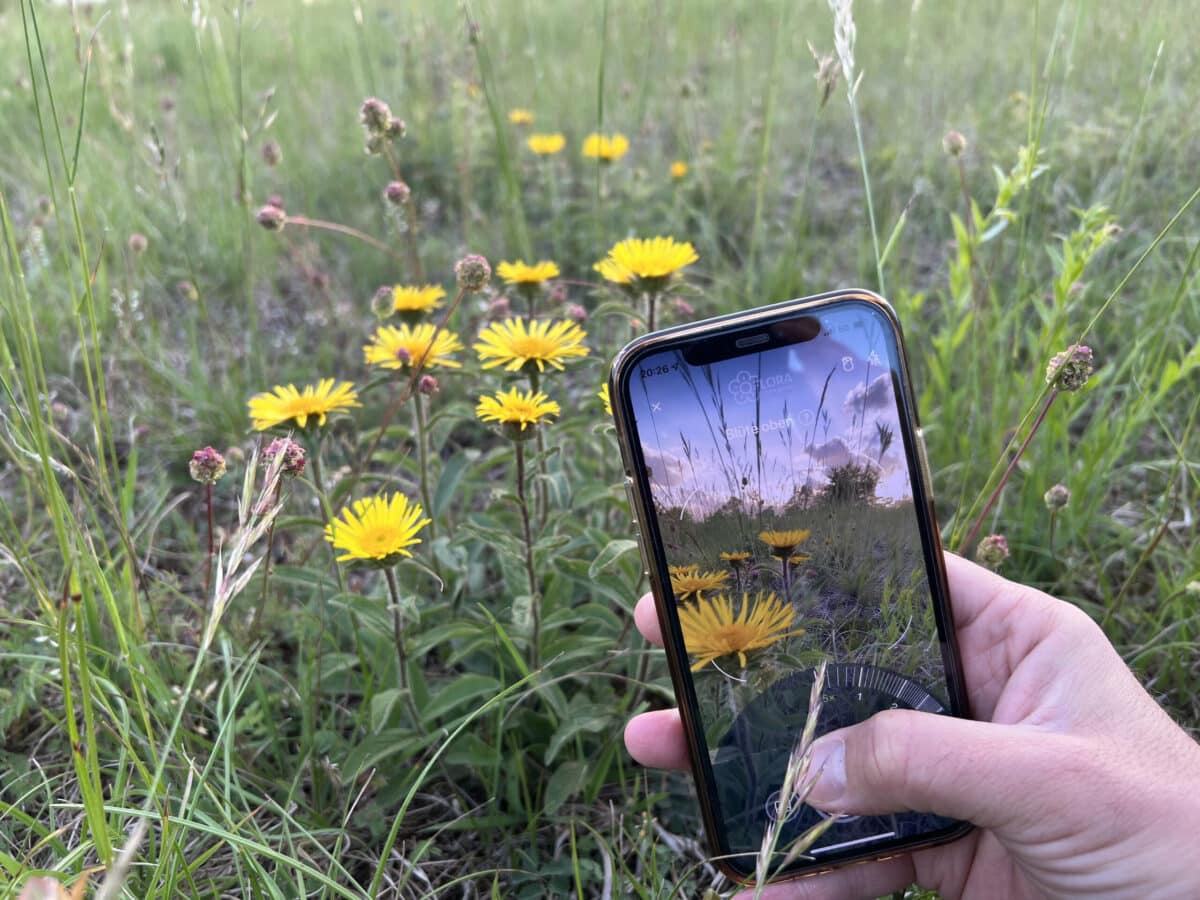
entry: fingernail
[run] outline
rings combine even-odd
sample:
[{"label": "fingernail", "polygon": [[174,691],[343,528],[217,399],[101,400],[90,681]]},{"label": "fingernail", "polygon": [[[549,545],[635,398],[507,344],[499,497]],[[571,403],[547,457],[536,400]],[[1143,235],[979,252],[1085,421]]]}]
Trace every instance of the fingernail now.
[{"label": "fingernail", "polygon": [[824,809],[836,806],[844,795],[846,786],[845,749],[843,741],[836,739],[827,741],[818,741],[813,744],[810,771],[811,777],[816,779],[805,800],[811,805]]}]

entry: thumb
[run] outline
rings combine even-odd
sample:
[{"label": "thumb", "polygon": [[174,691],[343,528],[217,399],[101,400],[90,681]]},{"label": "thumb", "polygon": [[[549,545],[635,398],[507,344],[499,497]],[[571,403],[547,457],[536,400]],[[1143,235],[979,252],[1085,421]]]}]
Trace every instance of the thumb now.
[{"label": "thumb", "polygon": [[985,828],[1001,828],[1030,813],[1051,786],[1065,776],[1062,763],[1075,755],[1057,744],[1065,738],[1025,725],[1000,725],[906,710],[879,712],[864,722],[826,734],[813,744],[810,772],[818,773],[805,802],[828,812],[871,814],[908,811],[928,812],[968,821]]}]

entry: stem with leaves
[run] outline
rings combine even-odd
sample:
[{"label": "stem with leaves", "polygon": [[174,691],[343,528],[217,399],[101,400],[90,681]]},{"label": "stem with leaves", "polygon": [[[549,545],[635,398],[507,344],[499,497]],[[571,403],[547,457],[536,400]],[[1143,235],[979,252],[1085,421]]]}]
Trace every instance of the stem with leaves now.
[{"label": "stem with leaves", "polygon": [[398,664],[399,682],[404,699],[415,728],[424,734],[424,727],[409,686],[408,671],[408,660],[405,639],[403,616],[399,589],[393,567],[385,567],[384,572],[392,603],[393,631]]},{"label": "stem with leaves", "polygon": [[530,648],[530,668],[538,668],[540,636],[540,601],[538,596],[536,572],[534,564],[533,541],[528,501],[525,487],[526,473],[524,441],[518,439],[514,442],[516,463],[516,490],[522,522],[524,546],[524,559],[530,596],[532,628]]}]

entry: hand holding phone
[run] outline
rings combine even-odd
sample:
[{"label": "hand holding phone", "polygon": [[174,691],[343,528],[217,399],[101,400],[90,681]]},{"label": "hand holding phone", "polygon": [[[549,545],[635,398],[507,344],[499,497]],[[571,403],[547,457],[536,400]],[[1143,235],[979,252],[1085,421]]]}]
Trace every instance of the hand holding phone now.
[{"label": "hand holding phone", "polygon": [[[764,900],[846,900],[884,896],[917,883],[947,899],[1046,898],[1200,897],[1200,872],[1194,864],[1200,845],[1200,746],[1168,717],[1140,685],[1098,627],[1078,608],[951,555],[945,557],[971,705],[981,722],[895,711],[825,736],[814,748],[826,760],[827,741],[840,745],[845,768],[833,792],[819,781],[811,797],[832,809],[864,814],[887,809],[928,808],[981,826],[961,840],[774,886],[763,893]],[[633,757],[648,767],[689,768],[687,742],[677,710],[660,710],[636,716],[626,728],[626,743]],[[654,644],[664,643],[652,596],[639,601],[635,617],[640,631]]]},{"label": "hand holding phone", "polygon": [[[966,715],[965,692],[957,658],[927,472],[897,324],[886,302],[865,291],[842,291],[648,335],[625,348],[614,363],[610,389],[627,473],[709,838],[720,865],[737,879],[750,876],[768,824],[779,825],[781,848],[828,816],[828,812],[780,796],[788,760],[810,713],[810,699],[821,663],[826,663],[817,734],[855,724],[881,711],[903,709],[953,716]],[[966,823],[920,810],[840,817],[789,871],[802,873],[946,840],[966,832]]]},{"label": "hand holding phone", "polygon": [[[866,822],[900,810],[928,810],[944,822],[970,821],[981,827],[954,842],[914,847],[875,839],[859,845],[859,854],[815,855],[791,871],[816,876],[774,886],[763,895],[774,900],[875,897],[918,883],[947,897],[1200,897],[1200,837],[1200,746],[1164,713],[1133,676],[1098,627],[1079,609],[962,560],[938,552],[927,570],[932,605],[953,596],[953,618],[944,607],[935,618],[941,646],[953,650],[943,663],[950,704],[961,686],[978,721],[897,706],[833,730],[821,726],[813,758],[826,769],[809,798],[826,813],[839,812]],[[730,852],[729,789],[716,786],[711,754],[722,745],[704,730],[706,710],[698,700],[695,676],[720,669],[756,682],[768,696],[771,684],[804,672],[804,641],[822,632],[802,610],[816,576],[805,571],[790,586],[792,620],[776,619],[760,646],[691,647],[683,640],[677,607],[695,600],[680,599],[666,569],[686,548],[704,555],[702,529],[680,527],[692,517],[657,499],[653,459],[670,460],[670,432],[654,432],[652,384],[639,406],[628,393],[638,380],[613,378],[613,397],[628,392],[618,404],[627,465],[651,458],[646,472],[629,471],[655,595],[643,597],[636,610],[637,626],[648,639],[666,647],[681,709],[646,712],[630,721],[625,738],[631,754],[645,765],[693,770],[714,853]],[[741,565],[739,588],[753,572],[782,590],[783,565],[761,557],[770,551],[754,546],[723,562]],[[916,508],[928,495],[924,461],[904,444],[920,533],[927,535]],[[824,308],[841,294],[777,307],[786,314]],[[791,476],[767,458],[767,496]],[[631,347],[669,348],[686,330],[675,330],[662,342],[642,340]],[[902,373],[893,382],[894,395],[911,405]],[[758,717],[753,741],[764,742],[772,724]],[[753,860],[725,867],[735,878],[753,870]],[[756,336],[732,328],[724,339],[735,350],[739,339]],[[700,328],[699,337],[721,332],[731,318]],[[833,653],[847,653],[852,646],[844,629]],[[716,588],[675,581],[709,598]],[[940,685],[911,678],[937,700]],[[688,470],[677,466],[669,470],[682,486]],[[752,327],[773,321],[774,310],[765,310]],[[738,531],[722,527],[715,536],[726,542]],[[824,329],[819,338],[837,337],[835,329]],[[796,738],[777,729],[780,743]],[[816,529],[802,544],[812,550]]]}]

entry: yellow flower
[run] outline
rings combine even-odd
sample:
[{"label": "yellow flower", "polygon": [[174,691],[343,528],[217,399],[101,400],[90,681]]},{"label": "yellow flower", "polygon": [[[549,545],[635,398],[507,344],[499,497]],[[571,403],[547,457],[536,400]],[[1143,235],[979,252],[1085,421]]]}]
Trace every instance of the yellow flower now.
[{"label": "yellow flower", "polygon": [[565,136],[560,133],[550,133],[546,134],[533,134],[529,136],[526,143],[529,149],[534,153],[540,155],[551,155],[559,153],[565,146]]},{"label": "yellow flower", "polygon": [[699,572],[698,568],[694,571],[671,575],[671,585],[678,601],[686,601],[690,599],[703,600],[703,592],[723,589],[728,586],[729,573],[714,571]]},{"label": "yellow flower", "polygon": [[635,278],[653,282],[660,282],[699,259],[691,242],[678,243],[671,237],[657,237],[650,239],[629,238],[614,245],[605,259],[595,264],[594,268],[608,281],[619,284],[630,284]]},{"label": "yellow flower", "polygon": [[719,553],[719,558],[728,563],[735,568],[739,567],[751,558],[751,553],[742,551],[740,552],[723,552]]},{"label": "yellow flower", "polygon": [[529,265],[518,259],[516,262],[500,262],[496,269],[496,273],[508,284],[533,285],[538,285],[559,275],[560,271],[557,265],[550,261],[541,261],[535,264]]},{"label": "yellow flower", "polygon": [[677,160],[672,163],[670,167],[670,175],[675,179],[681,179],[687,175],[689,170],[689,166],[687,162],[681,160]]},{"label": "yellow flower", "polygon": [[464,349],[457,336],[445,330],[438,330],[432,322],[414,325],[404,324],[398,327],[389,325],[380,326],[372,337],[371,342],[363,346],[365,362],[390,369],[402,369],[422,362],[425,367],[441,366],[449,368],[461,368],[461,363],[449,358],[449,354]]},{"label": "yellow flower", "polygon": [[485,369],[503,365],[507,371],[517,371],[535,364],[539,372],[544,371],[546,363],[562,371],[565,358],[586,356],[589,350],[581,343],[587,334],[576,324],[568,321],[553,323],[546,321],[533,321],[527,324],[523,319],[509,318],[503,322],[490,325],[480,333],[478,342],[474,346]]},{"label": "yellow flower", "polygon": [[747,666],[746,655],[748,651],[767,648],[785,638],[803,634],[803,628],[789,630],[794,618],[794,610],[780,601],[773,592],[765,593],[760,591],[752,599],[749,593],[742,594],[739,610],[735,612],[735,600],[727,594],[700,600],[696,604],[679,607],[679,619],[687,650],[695,659],[690,669],[695,671],[723,656],[736,654],[742,668]]},{"label": "yellow flower", "polygon": [[434,285],[414,286],[404,286],[396,285],[392,292],[394,312],[430,312],[438,306],[438,301],[446,296],[445,290],[439,286]]},{"label": "yellow flower", "polygon": [[604,383],[597,395],[602,400],[606,415],[613,416],[609,387],[608,383]]},{"label": "yellow flower", "polygon": [[384,494],[359,500],[346,508],[325,527],[324,537],[335,549],[343,551],[337,561],[366,560],[382,566],[392,566],[403,557],[411,557],[412,553],[407,548],[421,542],[415,535],[431,520],[426,517],[420,504],[411,502],[402,493],[393,493],[390,499]]},{"label": "yellow flower", "polygon": [[476,415],[483,422],[493,421],[503,425],[514,427],[518,426],[523,433],[528,425],[539,425],[553,416],[559,415],[561,411],[558,403],[549,399],[543,392],[523,391],[515,387],[506,392],[498,392],[491,396],[480,397],[476,409]]},{"label": "yellow flower", "polygon": [[699,564],[688,564],[686,565],[669,565],[668,568],[669,573],[672,578],[699,573]]},{"label": "yellow flower", "polygon": [[532,111],[524,108],[514,108],[508,112],[508,119],[511,124],[518,125],[528,125],[533,123],[534,119],[534,115]]},{"label": "yellow flower", "polygon": [[276,386],[273,391],[257,394],[248,401],[248,408],[253,428],[262,431],[294,419],[300,429],[306,427],[309,418],[315,418],[318,426],[324,425],[328,414],[359,406],[357,394],[352,383],[329,378],[320,380],[316,385],[306,385],[301,392],[294,385]]},{"label": "yellow flower", "polygon": [[607,162],[611,162],[620,159],[628,151],[629,145],[628,139],[623,134],[617,133],[607,135],[592,133],[585,139],[582,149],[583,156]]},{"label": "yellow flower", "polygon": [[811,531],[807,529],[794,529],[790,530],[767,530],[760,532],[759,539],[772,548],[772,555],[782,558],[789,558],[795,549],[810,537]]},{"label": "yellow flower", "polygon": [[796,554],[788,557],[788,563],[791,565],[799,565],[809,561],[812,559],[811,555],[805,554]]}]

